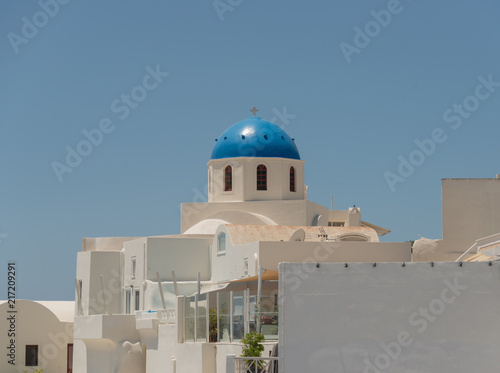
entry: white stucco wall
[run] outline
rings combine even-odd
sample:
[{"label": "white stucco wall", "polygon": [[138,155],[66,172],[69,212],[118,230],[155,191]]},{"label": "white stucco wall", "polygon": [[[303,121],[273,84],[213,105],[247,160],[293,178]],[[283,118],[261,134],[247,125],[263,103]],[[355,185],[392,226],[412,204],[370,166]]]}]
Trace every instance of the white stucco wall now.
[{"label": "white stucco wall", "polygon": [[[122,298],[121,313],[126,313],[126,304],[127,292],[129,292],[130,302],[130,310],[132,314],[135,310],[135,293],[139,292],[139,309],[143,309],[144,301],[144,284],[146,273],[146,252],[147,238],[141,238],[124,243],[123,256],[123,280],[124,288],[122,294]],[[135,276],[133,273],[133,259],[135,262]]]},{"label": "white stucco wall", "polygon": [[300,263],[284,263],[280,265],[280,372],[367,372],[371,373],[388,372],[464,373],[475,372],[497,372],[500,365],[498,350],[500,343],[500,262],[493,262],[491,266],[486,263],[464,263],[462,267],[457,263],[408,263],[403,267],[401,263],[378,263],[375,268],[371,263],[349,263],[348,267],[340,263],[325,263],[304,275]]},{"label": "white stucco wall", "polygon": [[471,244],[477,239],[491,235],[500,232],[500,179],[442,179],[442,186],[443,231],[443,240],[465,241],[464,244]]},{"label": "white stucco wall", "polygon": [[[414,261],[454,261],[473,245],[477,240],[500,232],[500,179],[442,179],[442,223],[443,239],[433,240],[425,238],[415,241]],[[464,261],[474,253],[463,257]]]},{"label": "white stucco wall", "polygon": [[177,343],[177,331],[175,325],[160,325],[158,329],[158,350],[147,350],[147,368],[146,373],[155,373],[159,372],[170,373],[174,373],[172,361],[174,357],[176,361],[176,373],[193,373],[197,372],[212,373],[216,373],[216,365],[215,361],[216,355],[216,348],[215,344],[203,343]]},{"label": "white stucco wall", "polygon": [[[233,245],[227,228],[222,224],[217,231],[212,244],[212,281],[216,282],[233,280],[257,275],[259,265],[268,270],[278,270],[279,262],[299,262],[306,270],[310,263],[323,262],[411,262],[411,244],[407,242],[400,243],[396,242],[391,243],[381,242],[315,242],[277,241],[261,241],[240,245]],[[217,253],[217,236],[222,232],[226,232],[226,252],[222,253]],[[248,261],[248,274],[245,274],[245,261]]]},{"label": "white stucco wall", "polygon": [[[212,269],[211,280],[214,282],[228,281],[256,275],[259,261],[258,258],[259,242],[254,242],[242,245],[233,246],[230,235],[226,226],[220,225],[214,237],[212,244],[212,250],[211,254],[212,258]],[[226,237],[226,249],[224,253],[219,253],[217,247],[218,235],[221,233],[225,233]],[[245,275],[245,260],[248,260],[248,275]]]},{"label": "white stucco wall", "polygon": [[[148,283],[157,281],[156,271],[160,274],[161,282],[172,282],[172,271],[175,270],[176,278],[179,283],[196,281],[198,271],[202,281],[210,280],[210,251],[209,246],[212,242],[211,238],[149,237],[129,241],[124,243],[123,258],[124,287],[122,298],[121,312],[125,313],[125,306],[126,290],[131,292],[131,311],[135,310],[135,300],[134,293],[140,291],[139,309],[159,308],[155,299],[156,286],[147,288]],[[184,290],[183,284],[179,285],[180,295],[192,294],[191,289],[193,285],[188,285]],[[170,291],[172,287],[166,286],[166,295],[174,304],[175,296]],[[135,260],[135,277],[132,272],[133,260]]]},{"label": "white stucco wall", "polygon": [[145,356],[140,343],[141,339],[135,324],[135,315],[92,315],[88,316],[75,316],[74,373],[143,373],[145,369]]},{"label": "white stucco wall", "polygon": [[[214,159],[208,162],[209,178],[209,202],[231,202],[273,200],[298,200],[305,199],[304,187],[304,161],[284,158],[235,157],[237,158]],[[267,169],[267,190],[256,190],[257,170],[257,166],[261,164],[265,165]],[[232,168],[233,172],[232,184],[233,186],[232,191],[224,191],[224,170],[229,164]],[[290,191],[290,181],[289,174],[291,165],[295,168],[295,192]]]},{"label": "white stucco wall", "polygon": [[[270,201],[230,202],[206,203],[185,203],[181,204],[181,232],[183,233],[196,224],[206,219],[219,219],[227,222],[231,224],[255,224],[268,225],[273,224],[307,226],[313,225],[316,216],[321,215],[328,218],[328,208],[307,200],[274,200]],[[327,220],[325,217],[324,222],[326,226]]]},{"label": "white stucco wall", "polygon": [[125,242],[135,239],[137,237],[86,237],[82,239],[82,251],[121,251]]},{"label": "white stucco wall", "polygon": [[410,243],[406,242],[401,243],[397,242],[385,243],[387,242],[333,242],[329,243],[325,242],[260,242],[259,253],[260,265],[267,269],[274,270],[278,270],[278,264],[281,262],[298,262],[305,264],[321,262],[406,262],[411,261],[411,247]]},{"label": "white stucco wall", "polygon": [[160,273],[162,281],[172,281],[172,270],[175,270],[176,278],[179,281],[192,281],[197,279],[197,273],[200,272],[201,280],[210,280],[210,255],[209,246],[212,242],[212,239],[200,238],[153,238],[147,239],[147,256],[148,260],[147,267],[147,279],[152,281],[156,280],[156,272]]},{"label": "white stucco wall", "polygon": [[[82,298],[81,300],[83,315],[104,314],[106,310],[106,304],[110,313],[117,314],[122,312],[121,301],[122,286],[121,277],[121,252],[90,251],[88,252],[79,252],[77,255],[77,272],[76,277],[78,281],[82,280]],[[76,314],[80,314],[80,310],[78,310],[78,299],[76,296]],[[103,275],[104,291],[102,289],[100,275]]]}]

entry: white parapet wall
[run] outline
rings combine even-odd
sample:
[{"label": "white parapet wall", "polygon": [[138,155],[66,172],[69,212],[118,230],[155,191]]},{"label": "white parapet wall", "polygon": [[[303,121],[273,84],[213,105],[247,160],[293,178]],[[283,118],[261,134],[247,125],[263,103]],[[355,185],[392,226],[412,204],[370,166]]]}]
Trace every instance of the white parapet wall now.
[{"label": "white parapet wall", "polygon": [[322,263],[312,266],[306,272],[301,263],[280,263],[280,334],[279,338],[280,372],[292,373],[297,372],[359,372],[370,373],[431,372],[448,373],[497,372],[500,365],[498,350],[500,343],[500,262],[456,263],[434,263]]}]

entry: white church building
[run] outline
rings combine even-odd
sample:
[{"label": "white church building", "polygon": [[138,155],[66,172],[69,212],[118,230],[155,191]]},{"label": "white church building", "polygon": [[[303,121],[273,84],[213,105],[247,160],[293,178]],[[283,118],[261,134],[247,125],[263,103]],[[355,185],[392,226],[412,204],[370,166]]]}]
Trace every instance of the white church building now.
[{"label": "white church building", "polygon": [[411,262],[411,248],[409,243],[386,243],[378,241],[388,230],[363,221],[358,206],[342,211],[332,211],[307,199],[307,189],[305,185],[305,166],[294,140],[277,125],[253,116],[231,126],[218,137],[208,164],[209,202],[181,204],[181,234],[171,236],[84,238],[82,251],[78,254],[74,354],[74,372],[174,372],[200,372],[226,372],[227,355],[240,355],[243,334],[257,329],[265,335],[268,352],[278,342],[280,325],[279,264],[283,262],[304,263],[304,279],[309,275],[311,264],[339,262]]},{"label": "white church building", "polygon": [[[344,210],[332,210],[308,200],[305,182],[305,164],[293,139],[279,127],[254,115],[231,126],[218,137],[208,164],[208,202],[181,204],[181,233],[169,236],[84,238],[77,260],[72,373],[222,373],[245,372],[246,359],[240,358],[243,337],[247,332],[258,331],[266,337],[264,350],[260,371],[285,373],[322,372],[440,372],[497,372],[500,362],[497,350],[500,343],[500,235],[500,182],[481,184],[484,204],[477,209],[488,212],[488,226],[471,230],[459,223],[460,217],[447,211],[460,201],[465,211],[470,205],[465,190],[472,186],[450,181],[444,184],[443,215],[443,240],[418,240],[413,249],[409,242],[380,242],[379,237],[391,231],[362,220],[360,208],[354,206]],[[475,209],[469,209],[468,221],[475,219]],[[456,240],[453,229],[461,230]]]}]

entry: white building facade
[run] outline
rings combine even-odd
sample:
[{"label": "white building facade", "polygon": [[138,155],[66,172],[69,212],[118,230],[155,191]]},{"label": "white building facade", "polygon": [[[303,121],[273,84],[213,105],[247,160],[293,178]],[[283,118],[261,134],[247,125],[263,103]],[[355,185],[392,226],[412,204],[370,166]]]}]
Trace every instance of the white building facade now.
[{"label": "white building facade", "polygon": [[[491,275],[497,266],[480,267],[435,266],[429,263],[407,266],[412,260],[411,243],[380,242],[379,237],[391,231],[362,220],[360,208],[354,206],[346,210],[332,210],[307,200],[306,168],[293,139],[279,127],[258,117],[250,117],[230,127],[218,137],[208,164],[209,202],[181,204],[181,234],[168,236],[84,238],[77,262],[75,314],[74,373],[154,373],[158,372],[197,373],[234,373],[242,347],[240,340],[247,332],[258,331],[266,336],[264,357],[279,350],[279,372],[315,371],[364,372],[398,371],[419,372],[419,363],[430,356],[405,351],[405,361],[382,368],[378,365],[365,366],[356,359],[377,359],[377,343],[387,343],[403,322],[399,316],[420,302],[432,301],[444,278],[452,278],[464,272],[469,280],[477,273],[479,280],[470,280],[470,287],[494,297],[493,303],[496,308],[497,298],[492,292],[499,278]],[[441,350],[426,362],[435,360],[440,372],[467,372],[456,365],[452,371],[438,361],[446,351],[468,347],[476,341],[474,337],[460,339],[457,345],[440,342],[436,333],[430,333],[421,341]],[[448,333],[458,323],[465,323],[464,312],[471,310],[474,296],[466,296],[467,304],[457,316],[442,324],[440,333]],[[497,336],[487,337],[488,343],[497,343]],[[493,321],[493,329],[497,334],[497,322]],[[491,311],[485,316],[493,317],[496,312]],[[466,360],[464,367],[476,360]]]}]

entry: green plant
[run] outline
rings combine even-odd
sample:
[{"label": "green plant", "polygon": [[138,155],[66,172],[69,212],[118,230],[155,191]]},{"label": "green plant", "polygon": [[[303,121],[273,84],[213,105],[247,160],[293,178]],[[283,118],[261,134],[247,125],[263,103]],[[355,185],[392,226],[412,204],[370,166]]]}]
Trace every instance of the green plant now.
[{"label": "green plant", "polygon": [[[212,342],[217,342],[218,329],[217,326],[217,309],[213,308],[209,310],[209,341]],[[219,323],[222,322],[222,317],[219,317]]]},{"label": "green plant", "polygon": [[[43,371],[43,369],[39,369],[32,371],[32,373],[42,373]],[[28,373],[29,372],[25,370],[24,373]]]},{"label": "green plant", "polygon": [[413,253],[413,248],[415,241],[416,240],[411,240],[407,241],[403,241],[405,242],[409,242],[411,246],[411,253]]},{"label": "green plant", "polygon": [[[219,315],[218,319],[218,323],[219,325],[217,326],[217,308],[213,308],[209,310],[209,341],[212,342],[217,342],[218,340],[219,331],[223,331],[226,324],[225,320],[223,316]],[[227,311],[223,308],[219,311],[223,314]],[[220,338],[222,338],[222,335],[220,335]]]},{"label": "green plant", "polygon": [[[255,332],[251,332],[246,334],[244,338],[240,342],[244,344],[242,351],[242,357],[261,357],[262,350],[264,352],[264,347],[262,343],[265,339],[263,334]],[[260,370],[263,366],[262,361],[258,360],[255,363]],[[255,362],[252,360],[245,361],[248,367]]]},{"label": "green plant", "polygon": [[279,323],[279,310],[278,305],[275,305],[273,311],[274,315],[273,316],[273,320],[272,324],[274,325],[278,325]]}]

